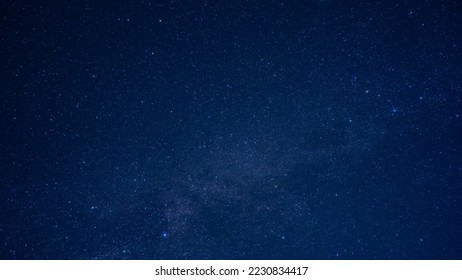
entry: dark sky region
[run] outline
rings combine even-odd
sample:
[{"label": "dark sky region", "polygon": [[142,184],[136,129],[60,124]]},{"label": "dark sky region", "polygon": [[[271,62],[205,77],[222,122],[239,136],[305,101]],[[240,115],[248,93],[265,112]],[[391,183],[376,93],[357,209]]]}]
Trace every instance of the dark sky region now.
[{"label": "dark sky region", "polygon": [[460,1],[363,1],[317,0],[284,1],[196,0],[192,1],[2,1],[0,5],[0,66],[1,76],[0,125],[0,259],[462,259],[462,6]]}]

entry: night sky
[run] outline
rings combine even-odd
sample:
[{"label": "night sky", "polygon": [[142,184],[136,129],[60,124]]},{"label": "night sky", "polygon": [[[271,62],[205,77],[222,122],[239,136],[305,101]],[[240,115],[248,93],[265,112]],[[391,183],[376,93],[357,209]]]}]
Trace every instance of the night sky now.
[{"label": "night sky", "polygon": [[3,1],[0,5],[0,89],[0,259],[462,259],[462,6],[459,1],[354,1],[328,0],[278,1]]}]

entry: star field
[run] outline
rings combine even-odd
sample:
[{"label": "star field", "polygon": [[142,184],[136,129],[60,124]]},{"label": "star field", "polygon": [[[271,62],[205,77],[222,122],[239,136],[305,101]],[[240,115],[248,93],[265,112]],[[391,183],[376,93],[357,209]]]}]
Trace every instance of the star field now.
[{"label": "star field", "polygon": [[0,259],[461,259],[462,253],[462,43],[461,7],[459,1],[315,1],[237,1],[7,1],[0,4],[1,79],[0,120]]}]

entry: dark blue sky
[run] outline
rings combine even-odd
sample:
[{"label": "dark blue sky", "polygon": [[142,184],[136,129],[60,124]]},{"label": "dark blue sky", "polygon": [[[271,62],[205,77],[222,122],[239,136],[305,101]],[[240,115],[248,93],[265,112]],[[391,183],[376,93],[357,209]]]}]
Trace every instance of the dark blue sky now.
[{"label": "dark blue sky", "polygon": [[460,1],[315,1],[232,1],[3,1],[0,5],[1,82],[0,119],[0,259],[462,259],[462,11]]}]

